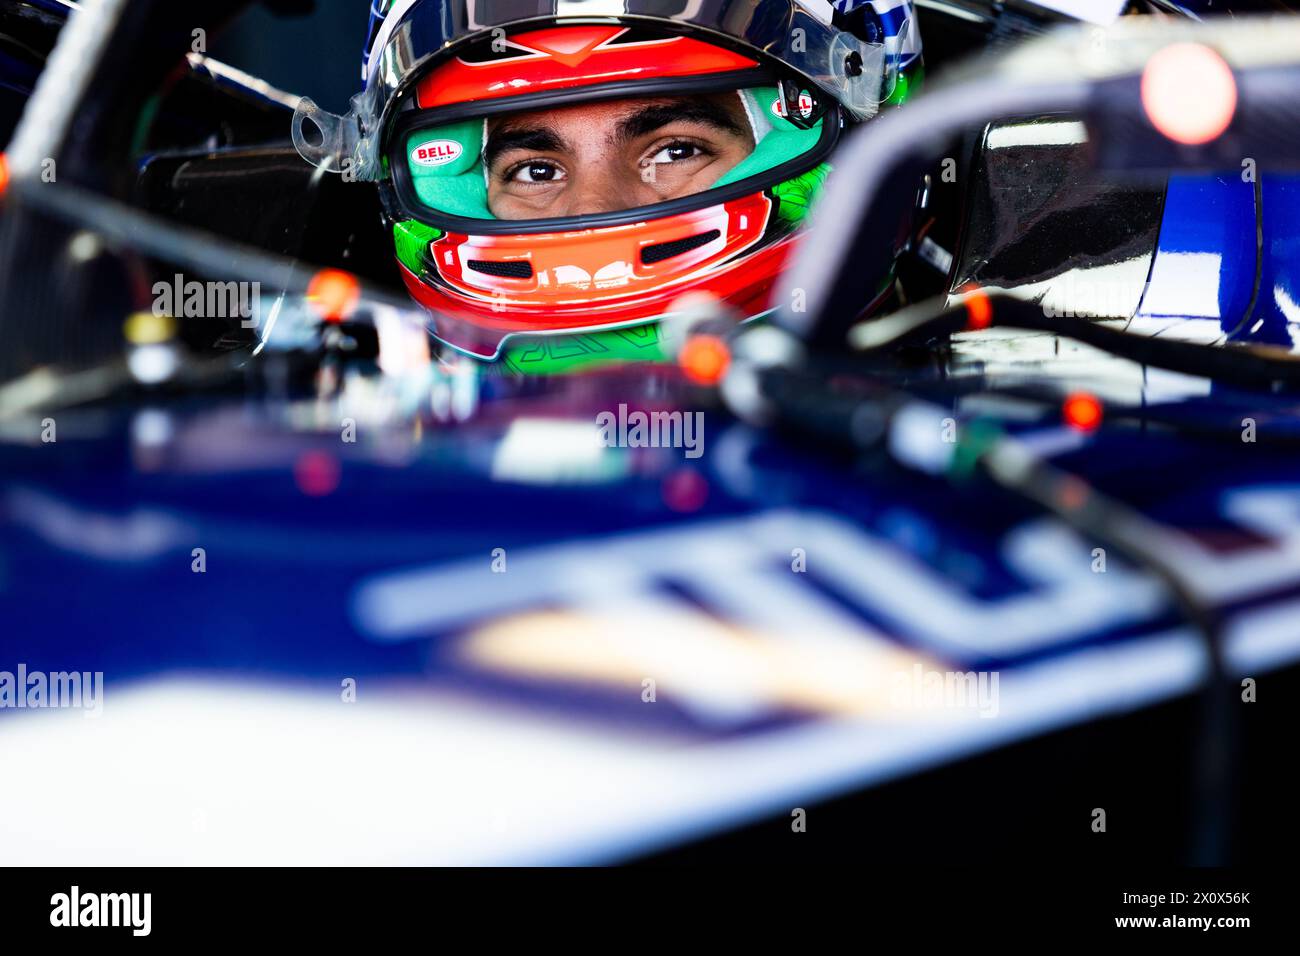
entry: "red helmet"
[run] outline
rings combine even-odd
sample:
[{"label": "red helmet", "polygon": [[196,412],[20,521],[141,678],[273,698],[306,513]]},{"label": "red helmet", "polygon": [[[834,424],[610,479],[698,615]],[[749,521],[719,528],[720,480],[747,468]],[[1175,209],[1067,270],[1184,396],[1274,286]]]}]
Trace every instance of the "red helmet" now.
[{"label": "red helmet", "polygon": [[[295,140],[307,158],[379,182],[409,294],[431,312],[434,335],[457,349],[490,359],[518,340],[526,351],[563,334],[563,351],[582,341],[624,359],[628,342],[637,357],[652,357],[644,327],[670,315],[685,292],[708,292],[745,318],[762,315],[814,195],[828,171],[827,159],[848,124],[866,119],[895,91],[899,67],[908,65],[906,20],[888,50],[883,17],[850,19],[812,0],[770,0],[693,4],[672,0],[540,0],[546,14],[517,19],[518,3],[489,3],[490,13],[465,0],[399,0],[372,22],[364,92],[354,99],[354,116],[337,121],[304,100],[295,123]],[[568,131],[586,135],[590,104],[605,104],[617,123],[599,133],[591,179],[605,190],[599,202],[583,206],[581,177],[565,168],[563,131],[556,135],[546,118],[569,115]],[[321,128],[325,142],[312,147],[300,130],[306,118]],[[663,139],[673,131],[699,127],[704,142]],[[910,11],[910,0],[873,0],[875,5]]]}]

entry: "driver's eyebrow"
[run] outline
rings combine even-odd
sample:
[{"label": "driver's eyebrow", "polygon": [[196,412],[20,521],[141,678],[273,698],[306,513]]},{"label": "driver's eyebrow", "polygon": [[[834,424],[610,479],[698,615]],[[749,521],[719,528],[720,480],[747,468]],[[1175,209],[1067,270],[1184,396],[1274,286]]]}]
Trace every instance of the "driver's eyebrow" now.
[{"label": "driver's eyebrow", "polygon": [[561,138],[554,130],[547,127],[519,127],[490,131],[483,153],[483,163],[490,169],[500,154],[508,150],[517,149],[541,152],[562,152],[565,148],[565,144]]},{"label": "driver's eyebrow", "polygon": [[715,102],[705,99],[690,99],[667,104],[651,104],[621,119],[615,127],[614,135],[617,140],[624,142],[654,131],[670,123],[679,121],[694,122],[710,126],[720,131],[735,134],[743,133],[742,128],[730,114]]}]

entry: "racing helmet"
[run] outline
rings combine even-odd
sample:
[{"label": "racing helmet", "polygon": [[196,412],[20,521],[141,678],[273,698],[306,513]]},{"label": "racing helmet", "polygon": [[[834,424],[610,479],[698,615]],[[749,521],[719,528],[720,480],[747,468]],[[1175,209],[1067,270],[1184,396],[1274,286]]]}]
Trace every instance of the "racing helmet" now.
[{"label": "racing helmet", "polygon": [[[304,98],[294,116],[294,141],[303,157],[319,166],[378,183],[402,278],[411,296],[431,313],[433,335],[456,350],[528,371],[555,371],[586,362],[662,358],[658,323],[689,293],[708,293],[745,320],[771,312],[770,295],[829,168],[828,159],[847,128],[904,99],[918,77],[920,45],[909,0],[739,0],[375,0],[363,62],[363,88],[346,117],[332,116]],[[529,151],[555,146],[527,120],[600,103],[617,112],[622,137],[649,142],[665,123],[691,116],[730,130],[743,151],[685,194],[659,182],[658,170],[694,148],[680,143],[636,160],[639,181],[588,208],[577,202],[536,202],[536,174],[552,198],[570,188],[554,165],[528,159]],[[500,170],[502,153],[524,161]]]}]

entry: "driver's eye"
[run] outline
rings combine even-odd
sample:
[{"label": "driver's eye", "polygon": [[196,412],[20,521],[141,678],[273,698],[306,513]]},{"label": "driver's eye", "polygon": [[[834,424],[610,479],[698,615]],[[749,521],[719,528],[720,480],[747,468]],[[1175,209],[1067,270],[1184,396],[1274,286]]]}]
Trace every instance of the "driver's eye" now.
[{"label": "driver's eye", "polygon": [[701,154],[702,150],[694,144],[680,143],[667,146],[659,151],[651,158],[650,162],[658,164],[676,162],[692,158]]},{"label": "driver's eye", "polygon": [[512,181],[526,183],[542,183],[559,181],[564,178],[562,170],[553,164],[533,162],[535,163],[526,163],[516,168],[508,177]]}]

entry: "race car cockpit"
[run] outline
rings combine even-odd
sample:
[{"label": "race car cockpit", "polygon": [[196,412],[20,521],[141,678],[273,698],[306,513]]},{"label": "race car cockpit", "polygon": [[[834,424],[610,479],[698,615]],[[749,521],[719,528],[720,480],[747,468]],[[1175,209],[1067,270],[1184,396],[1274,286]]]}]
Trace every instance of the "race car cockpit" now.
[{"label": "race car cockpit", "polygon": [[[153,760],[87,836],[55,728],[1,728],[52,792],[17,793],[0,835],[18,859],[45,859],[36,819],[74,827],[67,843],[142,858],[301,860],[336,851],[360,859],[513,862],[629,859],[789,813],[789,801],[828,801],[1070,727],[1108,725],[1118,736],[1068,752],[1091,767],[1136,737],[1105,722],[1155,705],[1181,706],[1176,755],[1162,723],[1111,780],[1186,781],[1186,814],[1134,810],[1172,856],[1217,863],[1240,853],[1241,680],[1294,669],[1300,532],[1293,507],[1300,312],[1300,20],[1287,3],[1235,4],[1233,18],[1191,0],[703,0],[486,3],[403,0],[373,4],[358,96],[330,109],[194,47],[245,4],[0,0],[0,595],[20,592],[0,641],[8,659],[122,675],[136,702],[106,716],[96,754],[148,740],[197,777],[220,825],[174,838],[151,825],[171,762]],[[921,673],[984,674],[982,711],[928,702]],[[378,701],[362,734],[334,706],[349,679]],[[359,762],[386,784],[332,787],[336,758]],[[1006,819],[1007,842],[1031,857],[1045,831]],[[201,771],[203,753],[252,753],[226,776]],[[1041,753],[1005,786],[1042,785]],[[922,801],[933,812],[954,813],[947,783]],[[1051,791],[1044,815],[1094,797]],[[252,808],[250,787],[284,801]],[[872,840],[918,839],[919,825]]]}]

